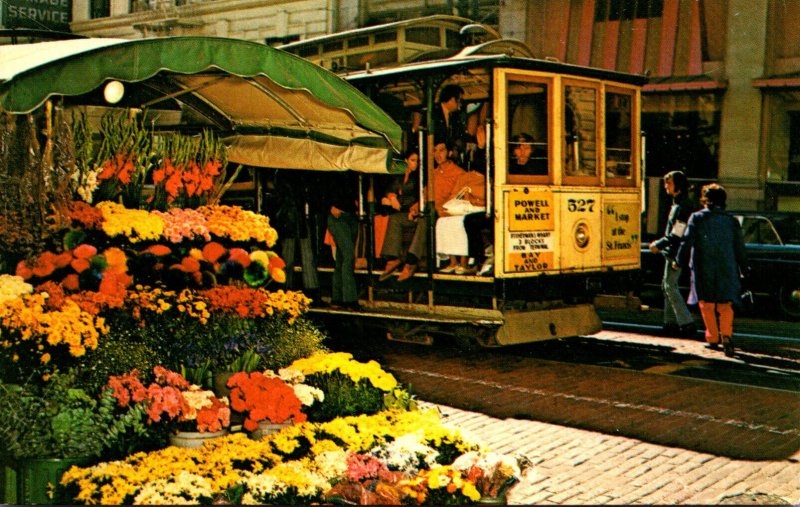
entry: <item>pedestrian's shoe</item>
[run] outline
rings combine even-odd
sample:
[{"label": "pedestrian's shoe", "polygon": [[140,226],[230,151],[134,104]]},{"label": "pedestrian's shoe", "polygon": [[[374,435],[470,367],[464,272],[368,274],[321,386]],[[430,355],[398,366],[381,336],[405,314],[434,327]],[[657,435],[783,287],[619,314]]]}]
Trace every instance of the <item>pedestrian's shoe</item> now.
[{"label": "pedestrian's shoe", "polygon": [[479,271],[478,270],[478,275],[483,276],[487,276],[492,274],[494,269],[493,262],[492,260],[488,259],[482,264],[482,265]]},{"label": "pedestrian's shoe", "polygon": [[442,268],[438,271],[443,274],[450,274],[456,272],[459,266],[457,265],[448,265],[443,268]]},{"label": "pedestrian's shoe", "polygon": [[724,335],[721,337],[723,349],[725,356],[730,357],[734,357],[734,347],[732,337]]},{"label": "pedestrian's shoe", "polygon": [[397,281],[402,282],[412,277],[416,271],[417,266],[412,264],[406,264],[398,277]]},{"label": "pedestrian's shoe", "polygon": [[716,351],[720,350],[720,348],[719,343],[713,342],[715,343],[707,343],[705,346],[705,348]]},{"label": "pedestrian's shoe", "polygon": [[396,271],[401,267],[402,263],[401,259],[393,259],[388,261],[385,268],[383,272],[379,277],[379,281],[384,281],[387,279]]}]

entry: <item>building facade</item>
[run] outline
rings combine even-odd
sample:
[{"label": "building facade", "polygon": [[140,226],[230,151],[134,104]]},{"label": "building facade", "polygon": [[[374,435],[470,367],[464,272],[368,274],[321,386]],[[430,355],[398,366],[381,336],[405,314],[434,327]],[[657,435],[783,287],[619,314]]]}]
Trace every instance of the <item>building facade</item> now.
[{"label": "building facade", "polygon": [[[276,45],[327,33],[430,14],[457,14],[494,26],[505,36],[526,41],[537,57],[555,59],[563,62],[649,75],[650,80],[644,91],[643,129],[646,134],[650,209],[655,217],[662,199],[659,177],[669,170],[683,169],[694,182],[718,181],[729,189],[729,207],[741,209],[771,209],[800,211],[800,45],[795,42],[800,16],[800,2],[777,0],[405,0],[72,0],[70,28],[75,33],[91,36],[134,38],[179,35],[207,35],[239,38]],[[11,0],[23,14],[25,2],[41,5],[37,0]],[[8,4],[4,2],[3,22],[8,25]],[[648,219],[648,230],[658,226]]]}]

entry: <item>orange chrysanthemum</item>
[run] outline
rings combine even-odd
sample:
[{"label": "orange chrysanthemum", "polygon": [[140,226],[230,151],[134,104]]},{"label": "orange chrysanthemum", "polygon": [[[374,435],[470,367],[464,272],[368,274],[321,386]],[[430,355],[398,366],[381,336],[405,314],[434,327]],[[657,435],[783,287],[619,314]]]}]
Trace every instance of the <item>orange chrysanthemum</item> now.
[{"label": "orange chrysanthemum", "polygon": [[216,242],[208,242],[203,248],[203,257],[209,262],[214,263],[218,261],[220,257],[226,253],[226,249],[220,244]]},{"label": "orange chrysanthemum", "polygon": [[88,259],[82,258],[75,258],[70,264],[73,269],[78,273],[82,273],[84,271],[90,268],[90,263]]},{"label": "orange chrysanthemum", "polygon": [[142,251],[142,253],[149,253],[159,257],[162,256],[168,255],[173,252],[170,248],[164,245],[157,244],[153,245]]},{"label": "orange chrysanthemum", "polygon": [[229,252],[229,260],[236,262],[246,268],[250,265],[251,261],[250,256],[248,252],[241,248],[232,248]]},{"label": "orange chrysanthemum", "polygon": [[97,248],[91,245],[87,244],[81,244],[74,249],[72,253],[76,258],[81,259],[88,259],[92,257],[97,254]]}]

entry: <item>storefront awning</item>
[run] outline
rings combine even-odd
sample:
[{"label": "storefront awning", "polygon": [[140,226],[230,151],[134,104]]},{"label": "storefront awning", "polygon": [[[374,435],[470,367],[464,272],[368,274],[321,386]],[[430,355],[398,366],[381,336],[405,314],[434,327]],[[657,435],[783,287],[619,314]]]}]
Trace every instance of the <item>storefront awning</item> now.
[{"label": "storefront awning", "polygon": [[230,161],[254,166],[319,170],[354,170],[362,172],[385,173],[391,168],[391,155],[400,151],[402,129],[383,111],[354,87],[334,74],[301,58],[265,45],[240,40],[210,37],[172,37],[140,40],[104,39],[82,39],[31,44],[0,46],[0,111],[17,114],[31,113],[52,97],[63,97],[66,105],[109,105],[102,102],[104,88],[109,81],[123,82],[124,94],[117,106],[145,109],[166,107],[181,110],[179,127],[188,125],[212,128],[228,141]]},{"label": "storefront awning", "polygon": [[652,76],[642,89],[643,93],[676,92],[708,91],[723,90],[727,88],[727,82],[723,81],[718,81],[704,75],[696,76],[673,76],[660,78]]},{"label": "storefront awning", "polygon": [[768,89],[784,89],[789,88],[800,89],[800,72],[769,76],[752,80],[752,85],[757,88]]}]

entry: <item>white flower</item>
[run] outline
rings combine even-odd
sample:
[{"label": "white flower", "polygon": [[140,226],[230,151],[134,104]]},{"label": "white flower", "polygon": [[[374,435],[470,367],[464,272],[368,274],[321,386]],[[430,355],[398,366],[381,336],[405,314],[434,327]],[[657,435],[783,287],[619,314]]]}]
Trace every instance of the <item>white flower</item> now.
[{"label": "white flower", "polygon": [[287,368],[282,368],[278,370],[278,374],[282,380],[288,384],[297,384],[302,383],[305,379],[304,374],[299,370]]},{"label": "white flower", "polygon": [[349,452],[341,449],[339,450],[327,451],[317,454],[313,460],[313,466],[317,472],[324,478],[329,481],[342,477],[347,472],[347,457]]},{"label": "white flower", "polygon": [[23,295],[33,293],[33,287],[31,284],[24,282],[23,278],[15,275],[4,274],[0,276],[0,303],[16,299]]},{"label": "white flower", "polygon": [[439,452],[433,448],[423,443],[423,433],[410,433],[399,437],[390,442],[374,448],[369,452],[385,462],[390,470],[400,471],[414,476],[422,468],[430,468],[435,465]]},{"label": "white flower", "polygon": [[213,492],[210,482],[204,477],[184,470],[179,473],[177,477],[157,480],[147,483],[140,491],[134,499],[134,504],[155,505],[199,504],[199,497],[211,497]]},{"label": "white flower", "polygon": [[295,394],[304,406],[310,406],[316,401],[324,401],[324,392],[317,388],[303,384],[296,384],[292,386]]}]

